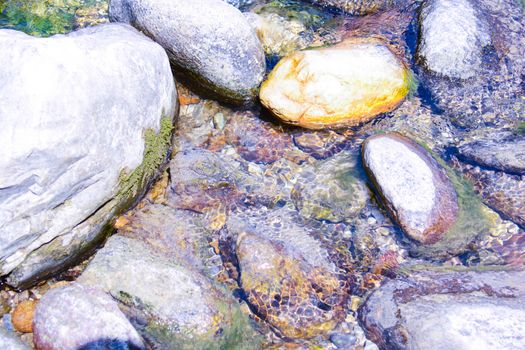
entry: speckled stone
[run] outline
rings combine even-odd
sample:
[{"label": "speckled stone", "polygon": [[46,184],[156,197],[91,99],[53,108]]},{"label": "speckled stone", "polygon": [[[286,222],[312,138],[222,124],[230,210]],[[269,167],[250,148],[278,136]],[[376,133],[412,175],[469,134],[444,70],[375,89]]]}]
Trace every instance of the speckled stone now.
[{"label": "speckled stone", "polygon": [[240,103],[256,98],[258,88],[265,72],[265,61],[263,49],[256,35],[241,12],[233,6],[221,0],[179,0],[173,1],[141,0],[112,0],[110,4],[109,11],[110,21],[129,23],[145,33],[165,48],[171,61],[188,81],[205,92],[228,102]]},{"label": "speckled stone", "polygon": [[454,224],[458,215],[458,201],[456,192],[445,171],[431,155],[420,145],[408,138],[396,133],[374,135],[363,142],[362,151],[364,165],[384,204],[390,214],[408,236],[415,240],[424,244],[437,243]]},{"label": "speckled stone", "polygon": [[488,25],[482,14],[470,0],[430,0],[423,3],[420,15],[421,38],[417,54],[421,63],[430,70],[444,76],[466,79],[475,75],[481,64],[483,47],[489,45],[491,41]]}]

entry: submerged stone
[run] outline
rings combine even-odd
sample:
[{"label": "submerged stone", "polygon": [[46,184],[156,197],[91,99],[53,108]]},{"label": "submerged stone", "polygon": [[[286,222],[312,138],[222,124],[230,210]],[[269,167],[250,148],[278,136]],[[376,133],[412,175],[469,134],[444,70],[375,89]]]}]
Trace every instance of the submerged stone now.
[{"label": "submerged stone", "polygon": [[4,327],[0,327],[0,349],[19,350],[29,350],[32,348],[26,344],[19,338],[18,338],[14,332],[7,331]]},{"label": "submerged stone", "polygon": [[359,311],[359,317],[368,337],[381,348],[390,349],[434,349],[438,350],[455,349],[517,349],[523,346],[525,315],[525,288],[523,282],[525,275],[523,271],[437,273],[428,271],[414,274],[409,278],[403,278],[389,281],[371,295]]},{"label": "submerged stone", "polygon": [[110,2],[109,14],[112,21],[129,23],[145,33],[165,48],[171,61],[187,80],[202,90],[227,102],[242,103],[254,99],[265,72],[265,64],[264,53],[260,43],[246,19],[238,9],[221,0],[179,0],[173,1],[135,0],[114,0]]},{"label": "submerged stone", "polygon": [[96,286],[106,291],[119,301],[127,314],[138,321],[137,326],[144,337],[150,339],[161,348],[219,348],[229,342],[237,342],[241,347],[248,337],[257,342],[253,332],[249,333],[250,327],[232,300],[196,269],[178,261],[177,257],[166,255],[161,251],[157,252],[151,246],[137,240],[117,235],[110,238],[104,248],[99,251],[78,280],[84,284]]},{"label": "submerged stone", "polygon": [[395,0],[308,0],[311,2],[321,5],[333,7],[344,11],[354,15],[363,15],[373,13],[382,10],[386,9],[398,2]]},{"label": "submerged stone", "polygon": [[409,72],[402,62],[396,57],[384,43],[377,39],[357,39],[353,38],[331,47],[297,52],[281,60],[273,70],[261,87],[260,96],[262,104],[285,122],[313,129],[330,128],[356,125],[369,121],[380,114],[392,110],[402,101],[409,91]]},{"label": "submerged stone", "polygon": [[504,172],[486,169],[482,169],[473,165],[455,161],[454,164],[457,168],[461,169],[467,178],[473,182],[475,190],[481,197],[486,205],[498,212],[501,216],[510,220],[525,228],[525,175],[508,174]]},{"label": "submerged stone", "polygon": [[297,176],[296,184],[292,193],[292,198],[298,210],[304,217],[335,222],[343,221],[356,216],[364,207],[369,197],[364,177],[358,170],[357,157],[344,150],[331,158],[306,169]]},{"label": "submerged stone", "polygon": [[335,327],[344,315],[343,309],[344,295],[337,277],[321,267],[315,268],[299,257],[288,255],[285,248],[248,233],[239,235],[237,243],[237,255],[240,271],[240,286],[246,294],[248,302],[255,308],[257,314],[272,326],[285,337],[296,338],[307,338],[326,333]]},{"label": "submerged stone", "polygon": [[391,133],[389,134],[381,134],[368,138],[363,145],[363,157],[364,165],[381,198],[390,214],[408,236],[415,240],[424,244],[430,244],[438,242],[457,220],[458,212],[457,194],[445,171],[422,146],[400,134]]},{"label": "submerged stone", "polygon": [[110,350],[127,349],[139,350],[146,348],[140,336],[119,308],[117,303],[109,295],[98,289],[75,283],[67,286],[52,289],[45,294],[37,306],[34,321],[34,342],[37,350],[96,349],[106,349]]},{"label": "submerged stone", "polygon": [[231,272],[232,276],[239,281],[239,285],[255,314],[268,323],[277,334],[286,338],[309,338],[317,336],[326,336],[344,317],[344,310],[349,291],[347,276],[342,273],[339,263],[323,243],[315,236],[319,229],[305,226],[298,215],[286,208],[270,211],[263,209],[231,213],[220,239],[221,253],[225,266],[232,265],[239,266]]},{"label": "submerged stone", "polygon": [[275,127],[270,123],[266,123],[253,120],[257,117],[252,114],[235,113],[232,117],[225,130],[226,141],[234,146],[241,157],[248,161],[267,164],[275,162],[284,157],[286,151],[292,147],[292,141],[291,136]]},{"label": "submerged stone", "polygon": [[19,288],[25,287],[60,270],[91,249],[103,239],[112,217],[128,207],[145,189],[167,156],[174,116],[177,106],[176,91],[167,55],[163,49],[131,27],[123,24],[106,24],[48,38],[36,38],[11,30],[0,30],[0,46],[11,48],[0,52],[0,96],[5,105],[0,111],[0,146],[3,151],[0,155],[0,247],[0,273],[4,275],[14,270],[8,282]]},{"label": "submerged stone", "polygon": [[497,135],[489,135],[490,138],[485,138],[461,144],[458,148],[459,157],[464,160],[470,163],[491,169],[519,175],[525,175],[525,136],[509,136],[495,134]]},{"label": "submerged stone", "polygon": [[417,54],[421,63],[429,70],[448,77],[466,79],[474,76],[482,63],[482,52],[484,47],[491,44],[491,39],[487,23],[483,15],[470,0],[432,0],[424,2],[421,9],[420,18],[420,40]]}]

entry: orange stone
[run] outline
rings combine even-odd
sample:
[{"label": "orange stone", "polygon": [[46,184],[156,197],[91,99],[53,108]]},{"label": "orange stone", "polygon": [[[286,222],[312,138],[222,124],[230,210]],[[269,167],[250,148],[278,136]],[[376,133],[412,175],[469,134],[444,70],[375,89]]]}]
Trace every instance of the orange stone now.
[{"label": "orange stone", "polygon": [[17,305],[12,314],[12,322],[14,327],[18,332],[25,333],[31,333],[33,330],[33,325],[32,325],[35,309],[37,302],[32,300],[23,301]]}]

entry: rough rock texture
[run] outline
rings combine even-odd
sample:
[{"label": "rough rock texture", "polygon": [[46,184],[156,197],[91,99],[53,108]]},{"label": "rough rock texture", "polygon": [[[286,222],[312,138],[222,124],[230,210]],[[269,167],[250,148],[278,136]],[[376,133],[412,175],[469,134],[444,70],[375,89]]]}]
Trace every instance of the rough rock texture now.
[{"label": "rough rock texture", "polygon": [[138,320],[137,326],[144,336],[162,348],[208,348],[213,344],[226,344],[233,341],[242,346],[242,336],[247,333],[248,328],[243,323],[243,317],[225,294],[213,286],[211,282],[195,269],[184,266],[174,259],[157,252],[147,244],[137,240],[118,235],[110,238],[104,248],[100,250],[80,277],[78,282],[99,287],[108,292],[128,309],[126,313],[131,317]]},{"label": "rough rock texture", "polygon": [[427,0],[422,6],[420,17],[420,40],[417,54],[422,64],[430,70],[448,77],[465,79],[474,76],[482,62],[482,55],[483,47],[491,44],[491,39],[487,23],[482,14],[470,0]]},{"label": "rough rock texture", "polygon": [[12,350],[30,350],[31,348],[23,342],[13,333],[6,330],[2,327],[0,327],[0,347],[1,349]]},{"label": "rough rock texture", "polygon": [[19,288],[60,268],[76,255],[83,253],[99,240],[110,218],[131,203],[141,192],[167,154],[176,106],[176,92],[168,58],[162,48],[129,26],[121,24],[107,24],[78,31],[65,36],[59,35],[48,38],[35,38],[12,30],[0,30],[0,46],[11,48],[0,53],[0,97],[4,105],[0,111],[1,126],[0,131],[0,167],[2,171],[0,175],[0,271],[2,275],[14,271],[8,282]]},{"label": "rough rock texture", "polygon": [[315,129],[356,125],[371,120],[379,114],[392,110],[402,101],[409,91],[409,74],[405,66],[379,39],[348,39],[343,42],[331,47],[297,52],[282,59],[272,71],[261,87],[260,96],[261,102],[278,117],[288,123]]},{"label": "rough rock texture", "polygon": [[468,142],[458,147],[459,158],[467,162],[494,170],[497,170],[512,174],[525,175],[525,136],[512,136],[501,139],[501,135],[491,135],[490,139],[484,139]]},{"label": "rough rock texture", "polygon": [[328,6],[340,9],[351,14],[358,15],[363,15],[373,13],[379,10],[383,10],[393,5],[398,1],[395,0],[308,0],[316,4]]},{"label": "rough rock texture", "polygon": [[435,349],[439,350],[452,349],[464,350],[487,349],[523,349],[525,329],[525,271],[502,272],[466,272],[446,273],[428,272],[416,273],[413,277],[390,281],[373,293],[359,311],[361,323],[370,339],[377,343],[381,349]]},{"label": "rough rock texture", "polygon": [[430,244],[438,242],[443,236],[456,222],[458,214],[458,201],[456,192],[445,171],[422,146],[398,133],[374,135],[365,141],[362,149],[364,165],[370,177],[390,214],[408,236],[424,244]]},{"label": "rough rock texture", "polygon": [[220,0],[178,0],[174,1],[138,0],[113,0],[110,4],[110,20],[130,23],[151,37],[165,48],[172,62],[189,81],[198,85],[203,90],[229,102],[243,102],[254,98],[265,71],[265,60],[261,45],[254,32],[241,12],[234,7]]},{"label": "rough rock texture", "polygon": [[75,283],[68,286],[53,289],[46,293],[37,306],[34,322],[34,342],[37,350],[59,350],[104,348],[105,349],[146,349],[140,336],[119,308],[117,304],[109,295],[98,289]]}]

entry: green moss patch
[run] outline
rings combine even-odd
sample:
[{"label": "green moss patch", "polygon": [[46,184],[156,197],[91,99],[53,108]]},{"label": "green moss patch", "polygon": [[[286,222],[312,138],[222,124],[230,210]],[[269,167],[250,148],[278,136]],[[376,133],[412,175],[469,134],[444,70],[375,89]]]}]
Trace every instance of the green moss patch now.
[{"label": "green moss patch", "polygon": [[135,199],[143,194],[149,183],[155,176],[166,159],[171,143],[171,139],[173,127],[173,122],[171,117],[163,117],[160,122],[160,129],[158,133],[152,129],[147,129],[144,131],[145,147],[143,161],[136,169],[129,173],[124,170],[121,172],[119,181],[120,185],[117,197],[122,207],[128,207]]},{"label": "green moss patch", "polygon": [[218,350],[252,350],[261,349],[263,341],[261,336],[255,331],[247,315],[243,314],[237,306],[219,302],[216,306],[220,312],[232,316],[227,324],[220,324],[221,330],[216,334],[210,334],[198,335],[181,333],[169,326],[158,324],[149,324],[144,331],[150,339],[152,338],[159,348],[166,349],[191,350],[195,349]]},{"label": "green moss patch", "polygon": [[432,245],[419,245],[413,247],[412,252],[423,257],[438,258],[444,258],[462,253],[468,248],[468,244],[478,237],[489,233],[490,221],[485,214],[483,210],[483,204],[481,200],[474,191],[473,185],[452,169],[437,155],[425,145],[420,143],[445,170],[449,179],[457,192],[459,210],[457,219],[452,228],[448,230],[443,238],[438,242]]},{"label": "green moss patch", "polygon": [[91,7],[95,7],[97,4],[106,3],[106,0],[0,0],[0,28],[7,28],[19,30],[31,35],[45,37],[50,35],[67,33],[73,30],[75,25],[76,12],[80,9]]}]

